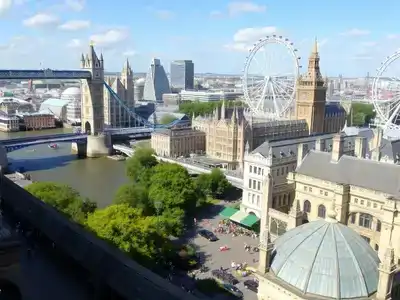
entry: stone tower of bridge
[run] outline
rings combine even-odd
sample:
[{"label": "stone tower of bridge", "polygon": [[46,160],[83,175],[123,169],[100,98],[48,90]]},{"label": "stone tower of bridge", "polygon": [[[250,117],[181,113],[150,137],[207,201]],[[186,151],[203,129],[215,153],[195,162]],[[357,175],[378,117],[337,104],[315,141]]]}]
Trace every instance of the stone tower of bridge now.
[{"label": "stone tower of bridge", "polygon": [[88,133],[86,152],[87,157],[95,157],[107,155],[110,153],[111,149],[110,137],[103,134],[104,130],[104,62],[102,54],[98,57],[94,49],[94,45],[90,44],[89,51],[86,55],[82,54],[81,61],[81,69],[90,71],[92,75],[91,79],[81,79],[81,102],[82,108],[81,112],[82,132]]},{"label": "stone tower of bridge", "polygon": [[93,136],[103,132],[104,126],[104,95],[103,97],[104,89],[104,63],[102,54],[99,59],[94,49],[93,45],[90,44],[89,51],[86,55],[82,54],[81,61],[81,69],[86,70],[91,72],[92,76],[91,80],[82,79],[81,84],[81,89],[82,111],[81,115],[82,127],[82,131]]}]

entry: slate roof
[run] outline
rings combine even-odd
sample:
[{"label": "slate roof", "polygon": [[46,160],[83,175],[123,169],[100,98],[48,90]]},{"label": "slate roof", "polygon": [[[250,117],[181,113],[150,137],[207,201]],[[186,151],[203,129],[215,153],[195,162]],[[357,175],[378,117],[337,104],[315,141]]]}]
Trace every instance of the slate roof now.
[{"label": "slate roof", "polygon": [[365,299],[377,290],[378,280],[378,271],[379,259],[377,254],[359,234],[341,223],[324,220],[318,220],[292,229],[275,241],[275,247],[271,265],[271,270],[275,276],[297,289],[303,294],[316,295],[332,299]]},{"label": "slate roof", "polygon": [[352,185],[385,193],[398,197],[400,197],[400,165],[386,163],[344,155],[336,162],[332,162],[330,153],[311,150],[305,157],[300,165],[296,169],[297,173],[324,180],[343,184]]}]

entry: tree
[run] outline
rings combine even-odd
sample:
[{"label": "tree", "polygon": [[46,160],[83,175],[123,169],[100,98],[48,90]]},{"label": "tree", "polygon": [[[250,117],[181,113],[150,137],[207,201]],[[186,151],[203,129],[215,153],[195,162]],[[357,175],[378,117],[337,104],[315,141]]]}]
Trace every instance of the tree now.
[{"label": "tree", "polygon": [[86,197],[83,201],[82,206],[82,211],[85,215],[86,217],[90,214],[94,212],[97,208],[97,203],[87,198]]},{"label": "tree", "polygon": [[190,214],[194,212],[196,207],[196,203],[199,195],[197,194],[196,187],[187,170],[183,167],[177,164],[165,163],[161,163],[153,168],[153,173],[150,179],[151,184],[149,190],[149,198],[154,203],[154,207],[161,206],[161,212],[178,208]]},{"label": "tree", "polygon": [[352,110],[351,114],[353,119],[352,121],[352,125],[360,126],[364,126],[366,124],[370,123],[372,119],[374,119],[376,115],[376,113],[372,104],[357,103],[353,103],[351,108]]},{"label": "tree", "polygon": [[178,119],[173,115],[171,114],[164,114],[160,119],[159,123],[165,125],[169,124]]},{"label": "tree", "polygon": [[[214,110],[217,107],[221,107],[223,103],[223,101],[210,102],[201,102],[197,101],[193,102],[188,101],[188,102],[181,103],[179,106],[179,112],[183,113],[190,117],[193,115],[195,116],[211,114]],[[228,107],[245,107],[246,105],[244,102],[240,101],[225,101],[225,106]]]},{"label": "tree", "polygon": [[140,261],[144,258],[147,261],[151,261],[157,258],[169,249],[169,242],[167,233],[163,231],[159,223],[160,221],[157,217],[151,216],[143,217],[140,209],[130,207],[128,204],[121,204],[117,205],[112,205],[100,210],[96,210],[93,214],[89,215],[86,222],[87,227],[99,237],[111,243],[134,258]]},{"label": "tree", "polygon": [[204,174],[199,175],[196,181],[198,188],[208,195],[217,198],[221,198],[226,195],[226,193],[233,187],[230,183],[226,178],[225,174],[218,168],[213,168],[210,174],[202,173]]},{"label": "tree", "polygon": [[74,221],[80,223],[85,219],[85,211],[84,202],[78,192],[67,185],[57,183],[49,182],[35,182],[26,187],[26,190],[44,202],[50,205]]},{"label": "tree", "polygon": [[140,182],[146,185],[148,185],[150,177],[152,172],[152,168],[159,163],[154,155],[154,151],[150,148],[137,148],[133,156],[126,161],[127,175],[133,182]]},{"label": "tree", "polygon": [[120,186],[117,192],[113,201],[114,204],[127,204],[131,207],[141,209],[144,216],[154,215],[155,211],[154,207],[150,201],[148,197],[148,191],[147,187],[141,184],[137,183],[130,183]]}]

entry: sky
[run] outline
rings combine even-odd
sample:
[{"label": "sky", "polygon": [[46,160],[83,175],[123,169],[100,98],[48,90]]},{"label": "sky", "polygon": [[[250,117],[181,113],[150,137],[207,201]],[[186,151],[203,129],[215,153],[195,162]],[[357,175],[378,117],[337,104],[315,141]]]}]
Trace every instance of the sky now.
[{"label": "sky", "polygon": [[[159,58],[168,73],[170,61],[177,59],[190,59],[194,61],[196,73],[241,74],[250,47],[263,36],[274,34],[281,35],[293,42],[301,61],[301,65],[306,65],[314,40],[318,38],[322,73],[329,76],[365,76],[368,71],[372,77],[380,64],[400,46],[400,29],[398,21],[400,1],[387,0],[383,3],[363,0],[308,1],[247,1],[207,0],[194,1],[180,0],[103,0],[0,0],[0,69],[26,69],[30,68],[79,69],[80,53],[87,51],[90,40],[94,43],[96,51],[104,54],[106,71],[115,72],[121,70],[124,62],[128,57],[134,72],[146,72],[153,56]],[[291,54],[282,46],[281,51],[275,50],[274,55],[291,64]],[[270,55],[269,46],[265,46],[265,55]]]}]

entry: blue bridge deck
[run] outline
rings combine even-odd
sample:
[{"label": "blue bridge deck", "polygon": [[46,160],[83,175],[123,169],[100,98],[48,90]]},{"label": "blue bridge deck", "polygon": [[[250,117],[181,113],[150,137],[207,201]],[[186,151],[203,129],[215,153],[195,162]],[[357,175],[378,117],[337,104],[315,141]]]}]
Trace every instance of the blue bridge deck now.
[{"label": "blue bridge deck", "polygon": [[0,70],[0,79],[4,80],[15,79],[23,79],[27,80],[32,79],[90,79],[93,77],[89,71],[79,70],[60,70],[44,69],[42,70]]}]

